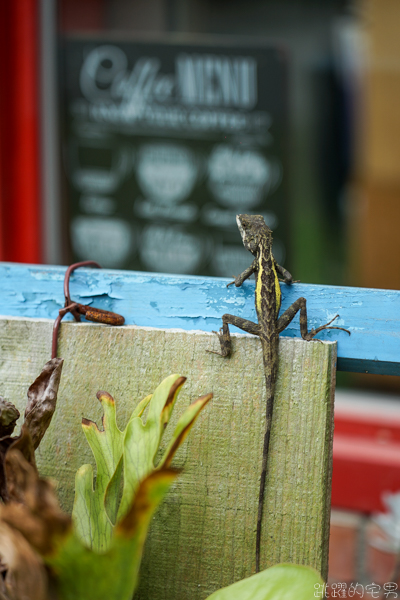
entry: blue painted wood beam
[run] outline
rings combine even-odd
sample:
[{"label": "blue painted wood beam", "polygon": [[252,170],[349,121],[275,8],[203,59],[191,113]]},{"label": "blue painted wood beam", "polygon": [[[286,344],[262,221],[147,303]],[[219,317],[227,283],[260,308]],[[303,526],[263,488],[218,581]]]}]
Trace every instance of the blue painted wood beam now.
[{"label": "blue painted wood beam", "polygon": [[[254,281],[246,281],[241,288],[227,287],[228,279],[81,268],[73,273],[70,286],[71,298],[75,301],[122,314],[129,325],[209,331],[220,329],[222,314],[229,313],[256,321],[254,302]],[[400,375],[400,291],[302,284],[282,285],[282,311],[301,295],[307,298],[309,327],[315,327],[328,321],[337,314],[341,316],[334,323],[350,330],[352,335],[336,330],[320,332],[319,339],[338,341],[338,370],[347,371]],[[0,263],[0,315],[7,316],[55,319],[59,309],[64,306],[63,281],[66,267],[40,266]],[[297,316],[282,335],[299,337],[299,317]]]}]

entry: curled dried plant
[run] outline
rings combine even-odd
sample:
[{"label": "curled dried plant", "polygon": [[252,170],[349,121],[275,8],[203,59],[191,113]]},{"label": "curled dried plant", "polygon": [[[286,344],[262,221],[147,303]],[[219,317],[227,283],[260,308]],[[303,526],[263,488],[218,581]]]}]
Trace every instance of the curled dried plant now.
[{"label": "curled dried plant", "polygon": [[20,413],[13,404],[0,397],[0,495],[3,502],[0,507],[0,600],[49,600],[48,576],[46,568],[40,554],[51,549],[57,536],[64,535],[70,527],[70,518],[60,510],[52,485],[38,476],[35,459],[35,451],[49,426],[55,409],[63,362],[59,357],[46,363],[42,371],[28,390],[28,399],[21,431],[18,435],[13,435]]},{"label": "curled dried plant", "polygon": [[[39,375],[28,389],[28,400],[25,412],[24,421],[20,434],[15,436],[12,435],[20,414],[16,407],[11,403],[0,397],[0,497],[7,503],[10,499],[4,467],[7,454],[11,448],[18,448],[29,463],[36,469],[34,453],[50,424],[56,406],[57,398],[63,363],[63,359],[56,358],[47,362]],[[29,432],[29,436],[24,435],[24,431]]]}]

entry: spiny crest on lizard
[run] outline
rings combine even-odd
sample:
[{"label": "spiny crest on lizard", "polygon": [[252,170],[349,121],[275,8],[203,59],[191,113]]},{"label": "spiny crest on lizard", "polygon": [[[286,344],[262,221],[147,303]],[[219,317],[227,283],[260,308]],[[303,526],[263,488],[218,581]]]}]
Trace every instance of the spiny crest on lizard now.
[{"label": "spiny crest on lizard", "polygon": [[269,243],[272,244],[272,231],[266,224],[263,217],[260,215],[250,215],[244,214],[235,216],[237,223],[245,248],[255,255],[262,240],[267,238]]}]

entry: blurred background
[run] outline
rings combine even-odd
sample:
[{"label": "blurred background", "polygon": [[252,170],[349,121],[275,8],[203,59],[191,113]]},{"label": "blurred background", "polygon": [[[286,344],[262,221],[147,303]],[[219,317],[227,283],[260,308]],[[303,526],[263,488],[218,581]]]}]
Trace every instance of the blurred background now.
[{"label": "blurred background", "polygon": [[[90,258],[109,268],[231,277],[250,264],[236,227],[235,216],[238,212],[261,213],[274,232],[274,254],[302,282],[400,289],[400,3],[395,0],[16,0],[0,4],[0,260],[33,263],[66,264]],[[382,509],[381,488],[368,498],[368,492],[359,493],[362,481],[373,484],[373,468],[367,464],[363,481],[357,466],[350,482],[348,456],[342,480],[334,477],[333,504],[352,513],[337,513],[338,563],[332,563],[331,577],[349,580],[380,565],[392,569],[395,551],[372,535],[372,561],[358,549],[367,548],[368,515],[374,510]],[[344,434],[370,440],[398,440],[396,450],[400,458],[400,378],[338,373],[338,385],[356,390],[339,392],[336,416],[337,429],[343,425]],[[390,466],[386,489],[400,490],[400,470]]]},{"label": "blurred background", "polygon": [[[391,269],[396,253],[387,227],[395,227],[394,208],[386,197],[396,190],[395,133],[389,115],[396,91],[396,28],[390,41],[385,27],[398,17],[366,1],[174,0],[19,0],[2,7],[3,74],[1,163],[2,259],[65,264],[74,259],[97,259],[107,267],[167,272],[232,276],[248,259],[237,232],[234,216],[239,212],[262,212],[275,234],[275,254],[301,281],[395,288],[400,282],[399,269]],[[382,206],[382,223],[372,237],[366,229],[377,218],[368,204]],[[374,247],[366,256],[365,247]]]}]

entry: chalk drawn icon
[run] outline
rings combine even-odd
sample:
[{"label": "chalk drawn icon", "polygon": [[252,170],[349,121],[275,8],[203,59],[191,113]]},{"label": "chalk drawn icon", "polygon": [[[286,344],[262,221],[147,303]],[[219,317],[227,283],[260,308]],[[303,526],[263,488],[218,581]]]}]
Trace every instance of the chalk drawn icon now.
[{"label": "chalk drawn icon", "polygon": [[190,196],[198,176],[198,163],[192,151],[186,146],[168,143],[150,143],[142,146],[138,153],[136,168],[136,174],[138,182],[144,195],[157,203],[167,205],[178,204]]},{"label": "chalk drawn icon", "polygon": [[79,200],[79,204],[80,208],[84,213],[91,214],[106,216],[112,215],[116,210],[117,207],[115,199],[106,196],[96,195],[82,195]]},{"label": "chalk drawn icon", "polygon": [[143,264],[150,270],[170,273],[183,274],[187,274],[195,272],[203,259],[205,242],[197,236],[182,231],[178,228],[173,226],[150,225],[142,231],[140,250],[140,254]]},{"label": "chalk drawn icon", "polygon": [[137,198],[134,203],[133,208],[134,214],[144,219],[171,221],[185,223],[192,223],[197,219],[199,212],[198,206],[193,203],[186,203],[178,205],[163,205],[141,198]]},{"label": "chalk drawn icon", "polygon": [[258,205],[274,190],[278,187],[282,176],[281,169],[277,162],[271,162],[255,149],[239,147],[227,144],[219,144],[214,147],[209,157],[208,164],[208,185],[216,200],[224,206],[243,210],[250,209]]},{"label": "chalk drawn icon", "polygon": [[104,268],[117,268],[122,266],[131,253],[134,241],[131,227],[128,222],[121,219],[79,216],[72,220],[71,225],[71,238],[73,250],[78,258],[82,260],[90,259],[98,261]]},{"label": "chalk drawn icon", "polygon": [[118,146],[112,139],[95,139],[75,139],[70,145],[68,154],[70,163],[68,171],[73,185],[80,191],[86,194],[113,194],[119,187],[131,170],[133,162],[133,150],[127,145]]}]

